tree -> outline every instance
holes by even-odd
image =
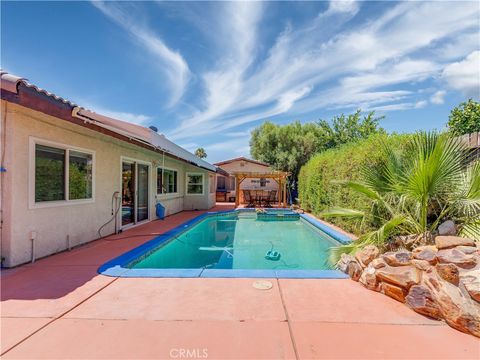
[[[448,127],[449,129],[454,135],[459,136],[476,132],[480,132],[480,103],[473,100],[472,98],[467,101],[460,104],[452,110],[449,116]]]
[[[206,153],[204,148],[200,147],[196,149],[194,154],[198,157],[198,158],[203,159],[207,157],[207,153]]]
[[[355,113],[347,115],[342,114],[339,116],[334,116],[330,125],[326,120],[320,120],[318,124],[323,131],[327,134],[327,143],[325,144],[326,148],[332,148],[342,144],[366,138],[375,133],[384,132],[383,128],[379,127],[379,122],[385,117],[375,117],[375,113],[373,110],[361,118],[361,110],[357,110]]]
[[[442,134],[421,132],[414,135],[407,143],[405,150],[401,152],[387,144],[383,145],[384,156],[382,161],[370,166],[366,165],[362,169],[361,181],[345,181],[344,185],[361,194],[371,202],[370,211],[362,211],[339,208],[333,208],[319,214],[324,217],[346,217],[364,219],[368,216],[376,218],[379,224],[377,229],[365,234],[352,244],[340,247],[332,252],[334,262],[342,252],[354,252],[360,247],[371,243],[383,248],[386,241],[397,235],[417,235],[426,242],[432,239],[432,234],[443,220],[454,220],[462,236],[480,239],[480,162],[467,166],[468,151],[449,133]]]
[[[293,180],[297,179],[300,169],[314,154],[347,142],[365,138],[375,133],[385,131],[377,125],[382,117],[375,117],[375,112],[370,112],[362,118],[360,109],[353,114],[334,117],[331,125],[323,119],[317,123],[308,123],[302,124],[298,121],[283,126],[267,121],[252,131],[250,143],[250,152],[255,159],[268,163],[276,169],[291,172]]]
[[[250,147],[252,156],[256,159],[270,164],[274,169],[291,172],[295,180],[300,169],[321,146],[322,142],[321,130],[316,124],[312,123],[302,124],[298,121],[282,126],[276,125],[269,121],[266,121],[260,126],[254,129],[251,134]]]

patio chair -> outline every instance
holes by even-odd
[[[265,207],[270,207],[273,205],[270,205],[276,201],[276,196],[277,190],[271,190],[268,195],[265,199]]]
[[[247,207],[253,207],[255,206],[254,202],[252,198],[249,190],[243,190],[244,198],[247,204]]]

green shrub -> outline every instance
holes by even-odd
[[[380,160],[382,153],[380,143],[385,142],[401,149],[408,140],[409,135],[396,135],[376,134],[364,140],[349,143],[337,148],[331,149],[316,155],[301,168],[299,175],[299,200],[302,207],[316,215],[328,208],[335,207],[365,209],[371,206],[369,200],[349,188],[333,182],[337,180],[360,180],[362,165],[374,164]],[[360,234],[360,225],[362,225],[362,231],[373,229],[377,225],[372,217],[361,224],[356,220],[337,218],[330,218],[329,221],[353,233]]]

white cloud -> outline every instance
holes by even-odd
[[[92,1],[91,3],[105,15],[114,21],[131,35],[136,41],[150,52],[158,62],[162,75],[167,77],[170,88],[171,95],[169,105],[173,106],[181,99],[191,75],[189,68],[187,63],[180,53],[169,48],[160,37],[156,36],[153,31],[143,25],[131,14],[123,8],[121,4],[113,2]]]
[[[419,100],[421,101],[417,101],[414,106],[415,109],[423,108],[428,105],[428,101],[424,100]]]
[[[447,83],[450,88],[460,91],[466,96],[471,97],[480,98],[480,51],[474,51],[461,61],[453,63],[445,67],[442,74],[442,77]]]
[[[464,33],[471,33],[473,27],[478,27],[479,8],[472,2],[461,2],[454,4],[443,2],[406,2],[398,4],[374,19],[342,30],[342,25],[353,16],[359,3],[339,4],[331,3],[329,9],[301,27],[287,25],[263,58],[258,60],[257,44],[260,38],[258,25],[261,21],[262,11],[251,4],[245,8],[238,10],[238,19],[227,12],[220,29],[235,28],[239,31],[228,31],[212,30],[214,34],[222,33],[234,44],[239,43],[240,53],[228,46],[225,50],[225,55],[212,70],[206,72],[202,77],[206,89],[205,106],[185,119],[179,128],[173,131],[174,138],[189,138],[222,132],[240,125],[271,118],[287,113],[292,115],[306,113],[320,108],[357,107],[387,111],[410,109],[426,106],[429,92],[421,93],[418,84],[425,80],[439,78],[445,66],[446,57],[432,56],[432,46],[437,43],[452,43]],[[249,16],[248,21],[244,18],[251,11],[254,15]],[[470,48],[456,46],[459,51]],[[235,61],[231,61],[233,53]]]
[[[440,90],[436,92],[430,97],[430,102],[434,104],[443,104],[444,102],[444,98],[446,94],[446,91],[442,90]]]
[[[329,4],[328,12],[331,13],[352,13],[356,14],[359,10],[359,6],[358,1],[352,0],[332,0]]]
[[[152,117],[147,115],[128,112],[116,111],[111,110],[104,107],[98,106],[91,104],[85,101],[86,102],[82,102],[82,106],[92,111],[105,116],[124,121],[136,124],[138,125],[147,126],[151,125]]]
[[[248,2],[236,2],[222,3],[222,12],[218,17],[223,20],[218,24],[218,29],[211,29],[212,36],[216,36],[220,33],[225,36],[225,41],[220,43],[224,54],[214,69],[205,73],[202,78],[206,91],[205,110],[196,112],[193,116],[183,121],[179,127],[169,135],[175,139],[186,136],[185,130],[211,120],[227,112],[244,91],[243,80],[248,69],[254,61],[257,44],[257,27],[262,16],[263,4],[259,2]]]

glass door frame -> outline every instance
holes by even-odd
[[[134,164],[135,170],[135,183],[134,212],[134,222],[124,225],[122,223],[122,213],[120,210],[118,216],[118,220],[120,225],[120,229],[125,229],[133,227],[151,221],[151,209],[152,203],[151,199],[152,183],[152,162],[144,161],[133,158],[121,156],[120,159],[120,169],[119,184],[120,194],[122,194],[123,186],[123,164],[125,163]],[[146,219],[139,221],[137,220],[138,198],[138,164],[145,165],[148,167],[148,216]]]

